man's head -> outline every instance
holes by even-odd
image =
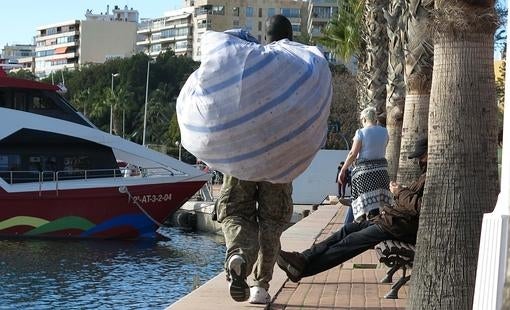
[[[267,19],[266,24],[266,41],[269,43],[281,40],[286,39],[292,40],[293,36],[292,26],[290,21],[285,16],[281,15],[273,15]]]
[[[412,153],[407,157],[410,159],[418,159],[419,164],[422,169],[426,167],[426,165],[428,158],[428,150],[427,152],[428,145],[428,141],[427,137],[422,139],[418,140],[415,145],[415,149],[413,153]]]

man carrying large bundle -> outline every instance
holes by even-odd
[[[268,291],[280,245],[280,235],[289,224],[292,213],[292,179],[304,171],[325,141],[331,96],[331,77],[327,62],[316,48],[292,42],[292,26],[289,20],[281,15],[274,15],[266,23],[266,40],[271,43],[263,47],[248,33],[238,30],[227,31],[223,33],[207,32],[202,41],[202,65],[188,80],[178,99],[177,109],[183,144],[188,150],[214,169],[225,173],[224,181],[216,207],[218,221],[222,224],[227,250],[225,264],[230,293],[233,300],[261,304],[269,303],[271,298]],[[254,283],[250,290],[246,280],[254,267]],[[287,72],[293,69],[291,77]]]

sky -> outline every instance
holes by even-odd
[[[184,0],[124,0],[124,2],[110,3],[105,0],[46,0],[42,1],[34,0],[23,2],[26,7],[19,9],[19,14],[11,13],[2,15],[0,19],[0,53],[2,48],[7,44],[32,44],[36,31],[37,27],[66,21],[76,19],[81,20],[85,19],[85,13],[87,9],[91,9],[93,13],[97,13],[106,12],[106,6],[110,4],[110,11],[116,5],[123,8],[126,4],[129,8],[138,9],[140,18],[151,18],[162,17],[165,12],[180,8],[184,5]],[[496,1],[506,7],[506,0],[498,0]],[[495,52],[496,58],[499,58],[499,53]]]
[[[2,14],[0,21],[0,54],[2,48],[7,44],[11,45],[16,44],[33,44],[33,38],[36,34],[36,27],[72,20],[84,20],[86,10],[91,9],[93,13],[98,14],[102,12],[105,13],[107,5],[110,4],[110,14],[113,7],[116,5],[122,8],[126,5],[130,8],[138,10],[140,18],[151,18],[162,17],[165,12],[180,8],[184,5],[184,0],[123,0],[123,2],[108,2],[104,0],[53,0],[35,1],[31,1],[22,1],[23,8],[18,8],[16,13],[12,12],[7,14]],[[15,3],[11,1],[13,8]]]

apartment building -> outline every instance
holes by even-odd
[[[310,36],[312,40],[323,36],[321,31],[327,24],[338,12],[338,0],[309,0],[308,5],[308,18],[307,31]]]
[[[317,40],[323,36],[322,31],[326,26],[329,21],[338,13],[338,0],[309,0],[308,5],[308,15],[307,32],[311,41],[313,42],[317,42]],[[336,62],[335,56],[325,48],[323,48],[325,56],[330,62]]]
[[[30,57],[34,56],[35,46],[32,44],[20,44],[8,45],[8,44],[3,47],[1,55],[1,59],[16,60],[23,58]]]
[[[243,28],[247,30],[263,44],[264,40],[265,22],[267,18],[276,14],[282,14],[289,18],[292,24],[295,36],[301,36],[301,31],[306,30],[307,10],[308,2],[299,0],[232,0],[228,1],[220,0],[185,0],[185,5],[194,8],[193,15],[193,58],[198,61],[201,55],[200,48],[201,37],[206,30],[222,31],[234,28]]]
[[[4,70],[17,70],[21,69],[33,71],[34,65],[35,46],[31,44],[18,44],[10,45],[6,44],[2,50],[0,59],[0,63]]]
[[[173,50],[176,55],[181,55],[192,56],[193,52],[193,26],[193,6],[181,9],[172,11],[165,13],[164,17],[149,19],[142,19],[137,32],[137,49],[153,57],[157,56],[160,52],[169,49]]]
[[[84,64],[91,63],[102,63],[111,58],[132,56],[136,51],[136,34],[139,16],[137,11],[126,7],[122,9],[115,6],[110,15],[108,6],[106,13],[94,14],[91,10],[87,10],[85,20],[74,20],[38,27],[35,42],[35,74],[39,77],[44,78],[54,71],[66,69],[73,70]]]

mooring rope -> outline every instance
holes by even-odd
[[[128,195],[129,201],[132,201],[148,218],[153,222],[160,227],[163,227],[164,225],[152,217],[134,198],[133,200],[133,197],[126,186],[122,186],[118,189],[120,193],[125,193]]]

